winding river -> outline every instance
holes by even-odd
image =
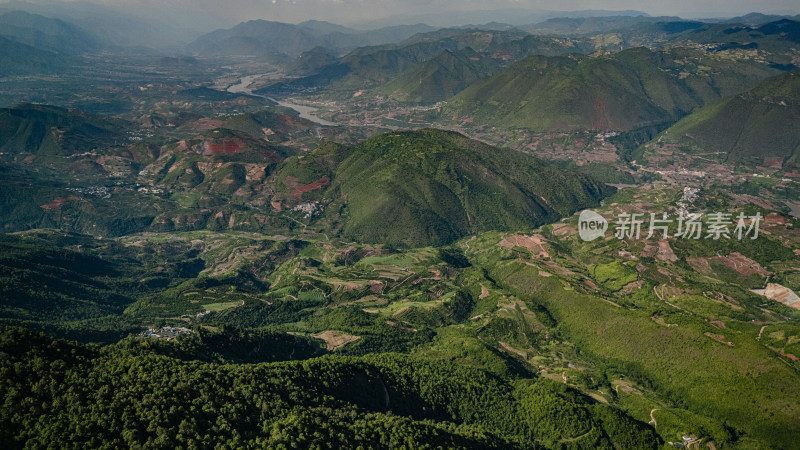
[[[337,124],[318,117],[313,113],[318,109],[316,108],[308,106],[295,104],[290,102],[282,101],[256,94],[249,87],[254,80],[262,76],[257,74],[258,75],[249,75],[241,78],[240,83],[229,86],[227,91],[232,93],[252,95],[263,97],[276,102],[281,106],[289,108],[298,112],[300,117],[325,126],[336,126]]]

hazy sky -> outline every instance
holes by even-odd
[[[288,22],[297,22],[310,19],[326,20],[338,23],[350,24],[361,21],[375,20],[398,15],[417,17],[451,11],[480,10],[492,10],[512,8],[569,11],[589,9],[620,10],[638,10],[654,15],[676,15],[684,17],[730,17],[750,12],[800,12],[800,2],[796,0],[573,0],[563,0],[558,2],[535,0],[507,0],[489,1],[465,0],[228,0],[89,0],[111,6],[119,6],[129,9],[145,11],[166,6],[203,13],[213,17],[220,23],[229,24],[257,18]],[[8,0],[0,0],[1,5]]]

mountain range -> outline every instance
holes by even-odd
[[[201,36],[186,48],[191,52],[206,56],[263,56],[277,53],[295,57],[316,47],[323,47],[331,49],[345,49],[369,45],[375,45],[400,41],[417,33],[433,30],[433,28],[424,24],[392,27],[371,31],[357,31],[322,21],[308,21],[296,25],[262,20],[257,20],[242,23],[230,29],[221,29]]]
[[[755,157],[760,163],[765,159],[777,159],[781,165],[798,167],[800,163],[800,134],[796,125],[800,119],[800,72],[795,71],[767,79],[742,94],[728,97],[697,110],[662,133],[656,140],[658,144],[676,144],[690,153],[703,154],[723,154],[726,162],[746,165]]]
[[[582,129],[626,131],[642,127],[673,122],[708,102],[739,92],[753,86],[763,79],[781,71],[762,63],[733,64],[723,59],[717,60],[706,58],[704,52],[687,48],[653,51],[642,47],[614,53],[586,56],[575,55],[556,57],[530,56],[497,75],[475,83],[448,101],[441,114],[445,120],[466,120],[508,128],[524,128],[536,131],[565,131]],[[717,74],[710,78],[707,71],[713,71]],[[709,69],[699,69],[703,65],[710,65]]]
[[[193,8],[148,7],[43,0],[0,4],[0,448],[470,448],[523,449],[794,448],[800,435],[800,142],[800,24],[795,17],[755,14],[729,19],[687,20],[628,11],[551,12],[526,9],[439,13],[437,1],[424,7],[426,24],[395,17],[405,26],[345,26],[319,20],[291,23],[255,19],[232,26]],[[314,13],[351,11],[392,10],[397,4],[323,1]],[[308,6],[283,1],[261,5],[274,11],[299,11]],[[241,5],[219,5],[233,16]]]

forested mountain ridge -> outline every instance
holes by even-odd
[[[444,446],[450,448],[510,448],[559,447],[562,442],[578,442],[598,448],[613,448],[613,444],[641,448],[656,448],[657,438],[652,431],[614,408],[596,404],[550,381],[504,381],[484,371],[390,354],[353,358],[331,356],[299,362],[225,365],[181,361],[135,350],[144,343],[130,341],[103,348],[52,340],[3,326],[0,333],[0,389],[5,403],[18,405],[17,411],[2,408],[0,442],[8,446],[61,443],[69,448],[104,445],[125,446],[149,445],[190,446],[232,445],[247,448],[285,446]]]
[[[339,215],[339,205],[343,205],[341,231],[344,236],[363,242],[388,242],[414,245],[445,244],[469,234],[482,231],[522,229],[555,220],[582,208],[594,205],[614,190],[590,178],[549,164],[527,155],[486,145],[456,133],[433,129],[411,132],[390,133],[374,137],[350,148],[332,145],[322,147],[313,153],[289,160],[277,170],[278,193],[274,199],[294,204],[311,200],[326,202],[328,214]],[[309,185],[318,181],[321,185],[300,195],[287,184],[287,178],[293,185]]]

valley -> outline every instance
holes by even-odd
[[[8,10],[0,7],[0,208],[0,435],[2,448],[691,448],[791,448],[800,434],[800,136],[799,16],[764,14],[697,20],[623,12],[586,11],[524,23],[350,27],[316,20],[294,23],[258,19],[196,33],[179,46],[154,44],[170,34],[151,25],[151,38],[126,36],[126,27],[86,29],[83,17]]]

